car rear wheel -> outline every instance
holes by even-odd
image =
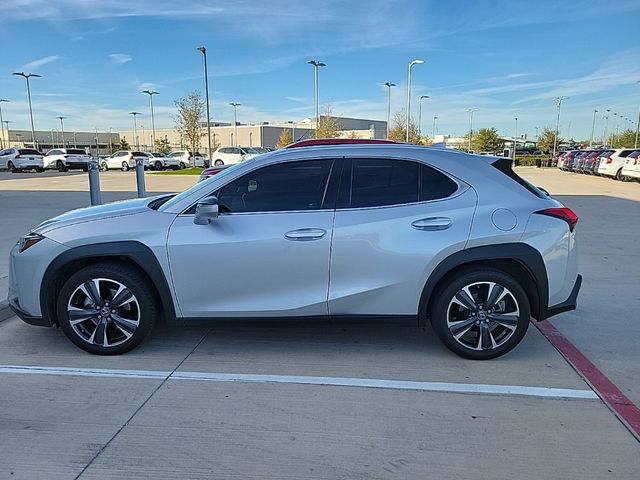
[[[59,172],[66,172],[69,170],[61,160],[58,160],[56,163],[56,167]]]
[[[615,177],[615,179],[619,181],[622,181],[622,168],[621,168],[616,172]]]
[[[101,165],[101,169],[104,171],[108,171],[109,169],[107,162],[102,162]]]
[[[446,346],[452,351],[465,358],[481,360],[499,357],[513,349],[523,338],[528,328],[530,317],[530,304],[525,291],[513,277],[499,270],[486,268],[462,270],[434,293],[435,300],[431,310],[431,322],[435,331]]]
[[[123,171],[127,171],[130,170],[129,162],[123,161],[121,166],[121,170]]]
[[[222,160],[218,159],[216,161],[215,159],[214,165],[216,166],[220,166],[224,165],[224,162]]]
[[[156,161],[154,165],[155,170],[157,170],[159,171],[163,169],[163,165],[161,161]]]
[[[155,297],[147,279],[135,269],[122,264],[112,263],[89,265],[73,275],[66,281],[59,294],[57,306],[58,319],[63,332],[77,346],[88,352],[101,355],[111,355],[124,353],[139,345],[152,329],[158,314]]]
[[[17,173],[18,171],[18,170],[15,166],[13,162],[9,161],[7,167],[9,172],[12,173]]]
[[[180,169],[184,169],[186,168],[186,164],[184,162],[180,162],[179,167]]]

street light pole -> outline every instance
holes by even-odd
[[[479,109],[477,109],[470,108],[466,110],[469,112],[470,116],[470,130],[469,135],[468,150],[471,151],[471,147],[473,130],[473,113]]]
[[[592,147],[594,138],[595,127],[596,115],[598,113],[598,109],[594,109],[592,124],[592,128],[590,140],[590,145],[589,143],[590,148]]]
[[[614,117],[613,119],[613,123],[610,136],[611,137],[611,141],[610,141],[612,148],[616,148],[614,146],[614,139],[618,140],[617,139],[617,112],[612,113]],[[614,134],[614,129],[616,133]]]
[[[65,142],[64,129],[63,120],[69,117],[60,116],[56,117],[56,118],[60,120],[61,128],[62,146],[62,148],[65,148]]]
[[[153,102],[153,95],[159,94],[159,92],[154,91],[150,90],[146,90],[141,92],[141,93],[145,93],[149,95],[150,99],[150,107],[152,127],[152,146],[151,150],[154,151],[156,150],[155,129],[154,113]]]
[[[27,92],[29,109],[32,137],[33,148],[37,149],[35,137],[35,132],[32,109],[30,90],[30,85],[29,78],[31,77],[40,78],[41,76],[36,74],[20,72],[15,72],[12,74],[24,77],[26,81]]]
[[[319,125],[319,100],[318,87],[319,89],[318,82],[318,69],[327,65],[322,62],[315,60],[310,60],[306,62],[306,63],[314,66],[314,105],[316,128],[316,137]]]
[[[606,114],[603,118],[605,119],[605,126],[603,134],[603,138],[602,141],[604,147],[605,145],[606,147],[608,138],[607,137],[608,127],[609,115],[610,109],[606,109]]]
[[[208,146],[209,164],[211,164],[212,152],[211,132],[210,117],[210,110],[209,95],[208,80],[207,61],[206,48],[203,46],[196,49],[203,54],[204,62],[205,91],[206,104],[207,116],[207,124]],[[155,132],[154,135],[155,138]]]
[[[438,118],[438,116],[434,116],[433,119],[432,137],[433,140],[435,140],[436,128],[436,122]]]
[[[518,118],[516,117],[514,117],[515,121],[515,130],[513,146],[514,146],[513,151],[513,159],[515,165],[516,156],[518,129]]]
[[[393,83],[388,81],[383,85],[387,86],[388,90],[387,99],[387,119],[386,134],[386,138],[389,139],[389,133],[390,117],[391,95],[391,87],[395,86],[397,85]]]
[[[409,140],[410,114],[411,99],[412,79],[412,67],[417,64],[423,64],[425,60],[419,59],[414,59],[409,63],[408,68],[407,98],[406,119],[406,141],[408,144]]]
[[[556,126],[554,140],[552,158],[553,160],[555,157],[557,148],[559,129],[560,114],[561,104],[563,100],[569,98],[565,96],[561,96],[555,98],[557,110]]]
[[[4,149],[4,129],[3,131],[4,126],[3,125],[4,121],[2,115],[2,102],[9,102],[9,100],[5,99],[0,99],[0,148]],[[8,125],[7,128],[7,146],[9,146],[9,142]]]
[[[140,149],[139,144],[139,142],[137,134],[137,125],[136,116],[141,114],[138,112],[134,112],[136,111],[132,112],[128,112],[133,116],[134,126],[134,134],[136,145],[136,149],[138,150]]]
[[[237,107],[242,105],[240,103],[232,102],[228,104],[234,107],[234,141],[235,145],[233,146],[238,146],[237,127]]]
[[[638,118],[636,124],[636,130],[635,139],[634,148],[637,148],[638,146],[638,141],[640,126],[640,107],[639,105]],[[640,80],[635,83],[640,84]]]
[[[421,127],[422,107],[422,100],[430,98],[428,95],[421,95],[419,99],[419,112],[418,127],[418,131],[420,137],[421,135]]]

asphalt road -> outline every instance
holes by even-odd
[[[0,323],[0,479],[220,478],[403,479],[429,478],[502,479],[636,479],[640,470],[640,444],[535,328],[530,328],[522,344],[508,355],[487,363],[462,360],[441,346],[431,331],[395,323],[269,322],[220,323],[158,329],[142,347],[119,357],[97,357],[78,350],[58,330],[30,327],[14,317]],[[550,320],[635,402],[640,405],[640,351],[637,347],[640,278],[638,252],[640,186],[546,170],[520,169],[521,174],[549,191],[579,213],[580,262],[584,280],[578,309]],[[0,175],[0,251],[7,251],[17,237],[37,222],[68,209],[88,204],[85,176],[29,175],[19,178]],[[106,199],[132,198],[135,185],[133,174],[110,172],[101,176]],[[148,191],[179,191],[196,178],[147,176]],[[0,276],[6,273],[6,260],[1,259]]]

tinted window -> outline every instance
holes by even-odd
[[[132,152],[134,156],[139,157],[147,157],[148,155],[146,153],[142,152],[134,152],[136,151]]]
[[[628,155],[628,158],[632,158],[633,159],[637,158],[640,154],[640,150],[637,150]]]
[[[396,160],[376,159],[353,159],[351,186],[351,197],[350,206],[355,208],[360,207],[370,207],[418,202],[419,196],[419,164],[414,162]]]
[[[42,155],[37,150],[33,149],[19,149],[20,154],[23,155]]]
[[[48,156],[59,155],[61,152],[58,150],[49,150],[46,155]]]
[[[67,154],[78,155],[86,155],[86,153],[84,150],[78,149],[68,149],[66,150]]]
[[[622,150],[624,151],[620,152],[619,157],[623,158],[627,156],[635,150]]]
[[[333,161],[323,160],[313,160],[274,165],[265,167],[249,173],[223,187],[218,193],[218,198],[221,212],[251,212],[316,210],[322,207],[327,182]]]
[[[442,173],[424,164],[421,167],[421,189],[420,200],[423,201],[445,198],[451,195],[458,189],[458,185],[451,179]]]

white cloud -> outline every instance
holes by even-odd
[[[113,64],[120,65],[127,63],[131,61],[132,61],[132,57],[129,55],[121,53],[113,53],[108,55],[108,57]]]
[[[35,69],[60,59],[60,56],[56,55],[51,55],[53,56],[49,56],[34,60],[23,65],[22,67],[24,70],[28,70]]]

